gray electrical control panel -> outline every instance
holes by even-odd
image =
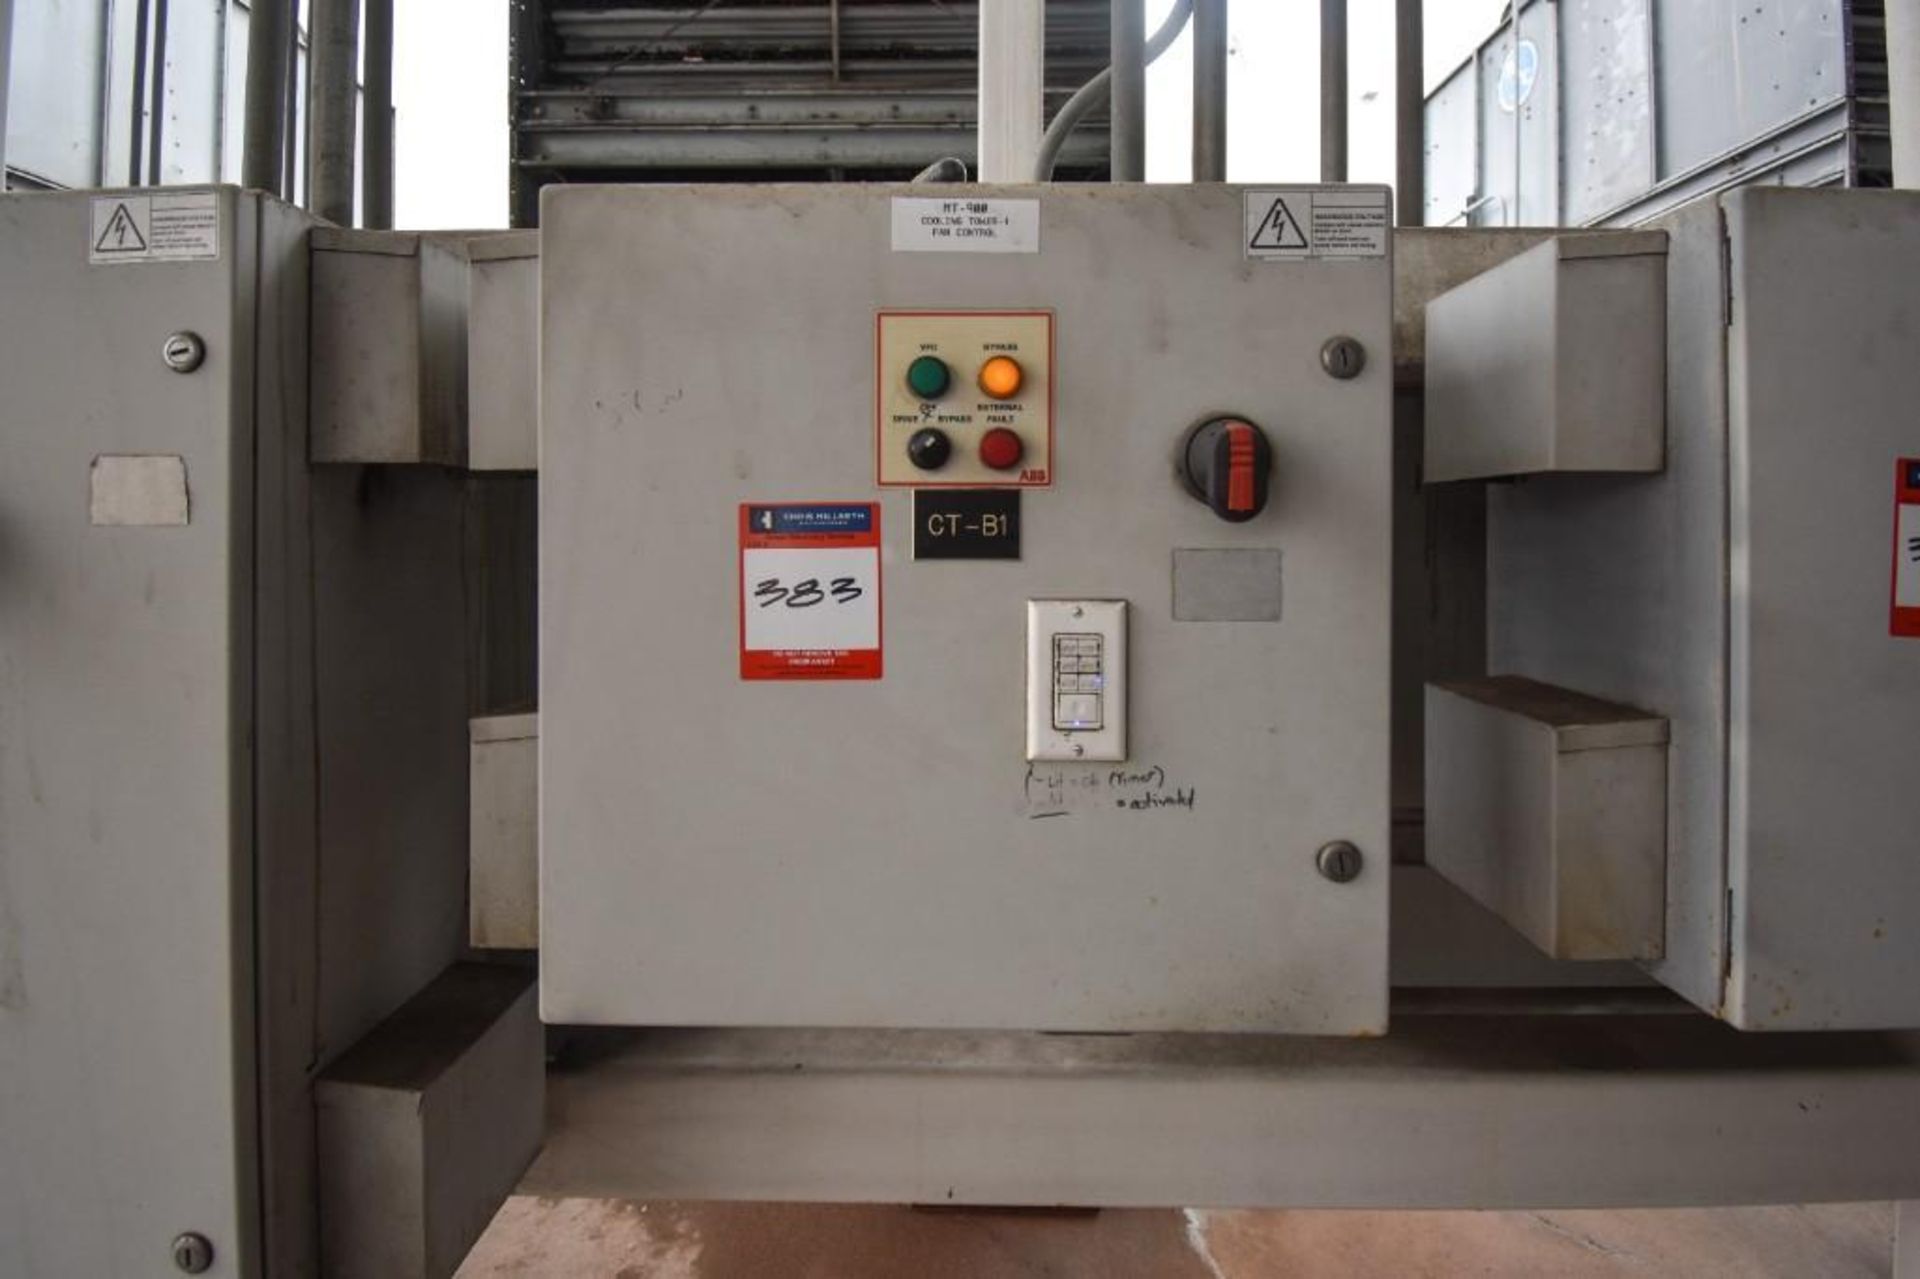
[[[541,917],[543,1014],[549,1022],[1365,1033],[1382,1031],[1387,1014],[1390,266],[1384,189],[871,187],[552,188],[543,207],[541,422]],[[1358,878],[1329,877],[1315,855],[1338,840],[1361,851]]]

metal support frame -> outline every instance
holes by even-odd
[[[1893,174],[1895,186],[1905,188],[1920,187],[1920,0],[1885,0],[1885,17]]]
[[[1396,124],[1396,188],[1397,222],[1401,227],[1424,225],[1425,186],[1424,181],[1425,120],[1424,65],[1424,0],[1396,0],[1396,83],[1395,102]]]
[[[1021,182],[1030,179],[1038,152],[1042,128],[1045,37],[1045,0],[1004,0],[979,6],[978,161],[981,182]]]
[[[1910,1040],[1892,1036],[1745,1037],[1702,1016],[1500,1016],[1400,1015],[1386,1039],[1154,1035],[1105,1037],[925,1032],[739,1031],[576,1032],[549,1078],[549,1128],[544,1151],[519,1189],[543,1195],[953,1203],[1443,1208],[1610,1207],[1885,1199],[1920,1189],[1920,1061]]]
[[[312,0],[308,98],[308,208],[339,226],[352,226],[355,204],[356,134],[356,83],[358,67],[359,0]]]
[[[1321,182],[1340,183],[1348,180],[1349,131],[1348,12],[1347,0],[1321,0],[1320,149]]]
[[[1196,0],[1194,10],[1192,141],[1192,175],[1194,182],[1222,182],[1227,177],[1228,111],[1228,0]]]
[[[135,0],[133,26],[133,64],[131,70],[132,89],[129,101],[127,164],[126,184],[130,186],[141,186],[144,180],[143,133],[144,114],[148,97],[147,77],[150,42],[150,0]]]
[[[1920,1200],[1907,1200],[1897,1204],[1893,1279],[1920,1279]]]
[[[283,148],[281,190],[286,201],[297,203],[300,199],[305,175],[301,170],[301,148],[304,141],[301,111],[302,103],[302,87],[298,71],[298,52],[302,35],[295,18],[296,9],[290,9],[285,40],[287,72],[284,78],[284,105],[281,132]],[[288,4],[297,5],[298,0],[287,0]]]
[[[364,76],[364,98],[362,203],[363,223],[367,228],[386,229],[393,227],[395,183],[393,84],[394,58],[394,0],[365,0]]]
[[[5,160],[7,119],[7,107],[10,84],[9,77],[11,38],[13,19],[13,0],[0,0],[0,192],[6,189],[6,164]]]
[[[522,94],[535,88],[539,82],[545,46],[541,16],[542,6],[528,1],[509,6],[509,74],[507,86],[509,126],[509,199],[510,225],[516,228],[534,228],[539,224],[539,192],[542,185],[541,176],[523,166],[526,143],[522,130],[523,115]]]
[[[292,63],[292,0],[253,0],[249,18],[242,161],[242,184],[248,188],[283,195],[287,194],[285,151],[290,122],[287,111]]]
[[[159,186],[163,178],[163,148],[168,111],[166,78],[169,65],[169,0],[152,0],[152,38],[149,59],[150,98],[151,108],[148,114],[147,165],[147,184]]]
[[[1145,179],[1145,27],[1143,0],[1111,0],[1110,61],[1112,75],[1110,91],[1110,179],[1115,182],[1137,182]]]

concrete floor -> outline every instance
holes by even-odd
[[[1893,1207],[1885,1204],[1694,1210],[1465,1213],[1113,1211],[1078,1215],[913,1210],[900,1207],[654,1203],[516,1198],[507,1203],[458,1274],[459,1279],[974,1279],[984,1276],[1059,1279],[1316,1279],[1331,1277],[1525,1276],[1532,1279],[1627,1276],[1684,1279],[1884,1279],[1892,1273]]]

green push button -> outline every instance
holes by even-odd
[[[912,361],[907,371],[907,383],[911,391],[921,400],[932,400],[940,397],[948,390],[951,380],[950,369],[946,362],[937,356],[923,355]]]

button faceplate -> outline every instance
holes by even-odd
[[[1127,757],[1127,603],[1113,600],[1029,600],[1028,609],[1027,760],[1121,761]]]
[[[1053,373],[1054,317],[1047,311],[971,312],[882,311],[877,315],[876,414],[876,482],[882,486],[1043,487],[1051,484],[1055,385]],[[909,447],[922,431],[940,430],[950,442],[951,456],[937,468],[928,468]],[[934,394],[936,369],[948,378]]]

